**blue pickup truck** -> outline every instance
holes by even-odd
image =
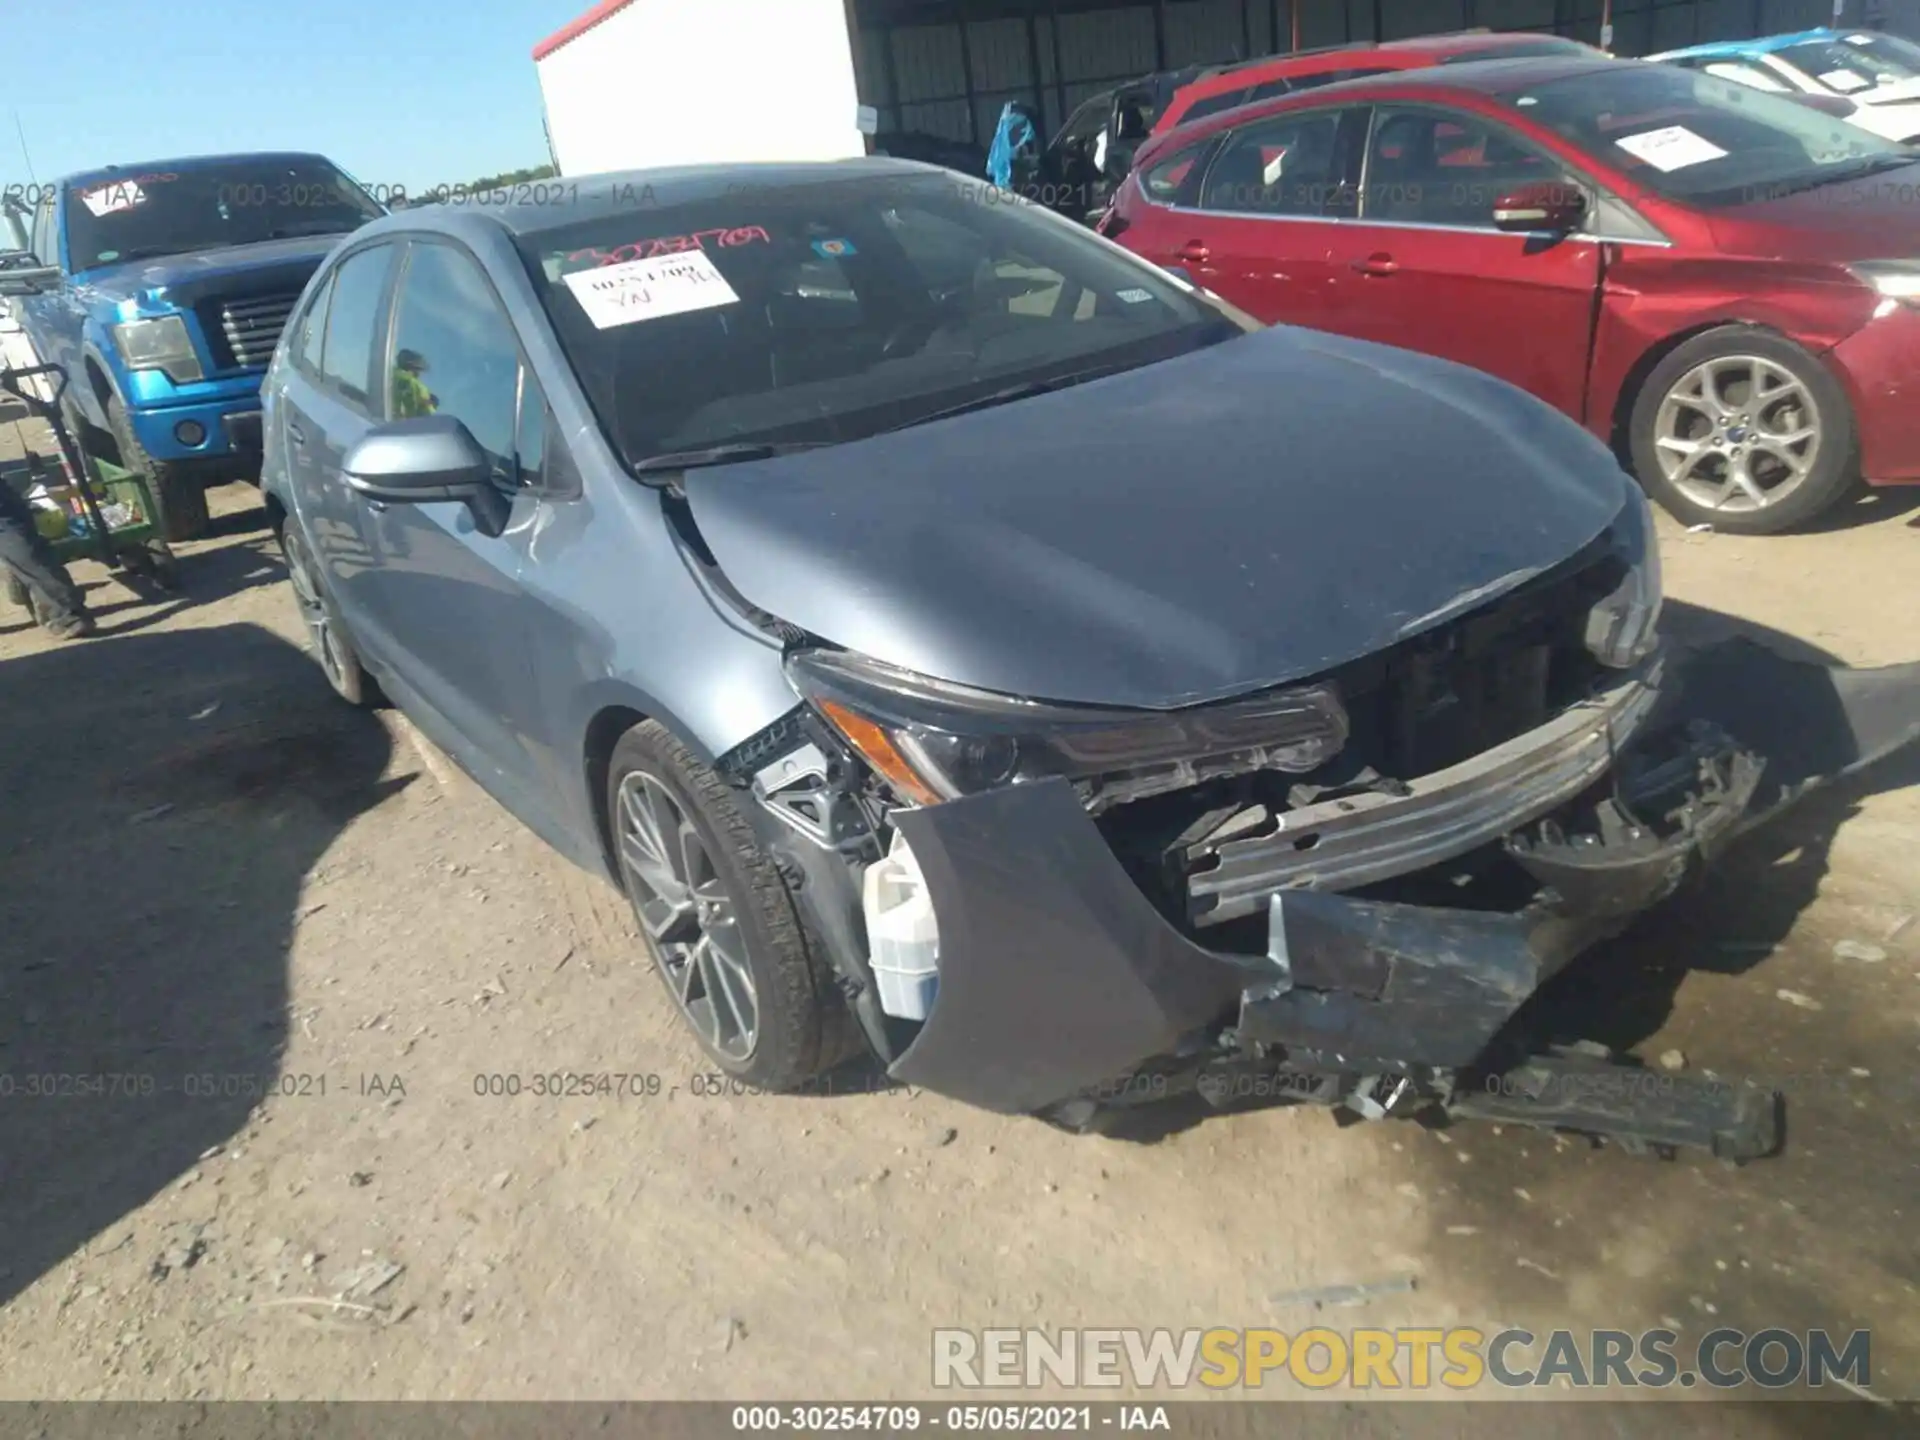
[[[266,153],[190,158],[112,167],[68,177],[46,188],[32,214],[29,246],[40,267],[31,279],[6,278],[0,290],[17,297],[19,322],[41,359],[67,368],[66,421],[88,451],[149,474],[167,539],[190,539],[207,528],[206,486],[232,479],[257,480],[261,445],[259,386],[285,322],[312,273],[340,238],[385,211],[370,193],[327,159],[312,154]]]

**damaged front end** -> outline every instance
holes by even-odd
[[[722,765],[756,790],[797,893],[840,967],[856,1012],[893,1076],[1002,1113],[1037,1113],[1076,1129],[1183,1092],[1223,1106],[1246,1097],[1314,1101],[1366,1119],[1429,1110],[1580,1131],[1641,1148],[1700,1147],[1734,1160],[1769,1153],[1779,1142],[1779,1102],[1767,1092],[1637,1071],[1580,1046],[1530,1053],[1514,1017],[1550,976],[1668,895],[1730,840],[1818,784],[1864,765],[1920,732],[1920,667],[1860,672],[1795,662],[1743,641],[1667,657],[1652,647],[1650,605],[1620,602],[1634,578],[1598,551],[1332,675],[1257,696],[1172,712],[1123,713],[1005,700],[820,649],[796,652],[789,669],[809,705]]]

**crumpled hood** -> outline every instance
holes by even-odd
[[[84,284],[93,299],[115,303],[137,299],[143,307],[190,306],[202,298],[224,292],[242,278],[251,289],[255,280],[272,283],[282,275],[295,291],[301,289],[322,260],[345,238],[344,234],[287,239],[98,267],[87,273]]]
[[[1310,676],[1394,643],[1501,594],[1574,553],[1619,514],[1629,483],[1606,447],[1546,405],[1484,374],[1410,352],[1282,326],[1062,392],[778,460],[689,471],[684,480],[694,520],[733,586],[756,606],[854,651],[931,676],[999,692],[1068,702],[1169,709]]]

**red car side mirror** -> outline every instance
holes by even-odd
[[[1497,198],[1491,217],[1496,228],[1509,231],[1565,233],[1576,229],[1586,212],[1587,199],[1578,187],[1559,182],[1536,182],[1523,185]]]

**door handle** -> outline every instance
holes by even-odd
[[[1176,254],[1176,258],[1184,263],[1205,264],[1210,260],[1210,247],[1202,241],[1192,240],[1180,247]]]
[[[303,431],[295,422],[288,420],[285,426],[285,432],[291,444],[297,447],[304,447],[307,441]]]
[[[1362,259],[1358,259],[1352,262],[1352,269],[1364,275],[1384,277],[1393,275],[1400,269],[1399,264],[1390,254],[1383,252],[1376,252]]]

